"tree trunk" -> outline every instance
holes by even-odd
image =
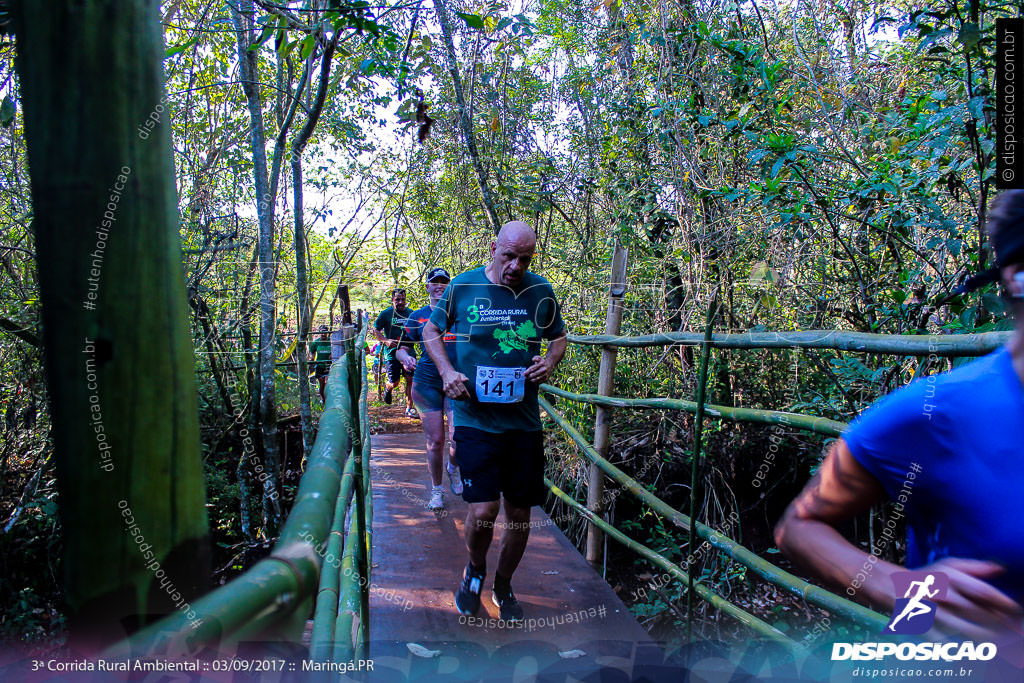
[[[170,130],[162,74],[163,47],[156,0],[84,0],[73,3],[12,2],[31,178],[48,381],[64,546],[64,586],[73,645],[87,653],[120,638],[156,613],[167,613],[205,590],[209,575],[209,547],[192,346],[189,333]]]
[[[307,357],[307,345],[311,316],[303,209],[303,195],[301,157],[305,146],[311,137],[323,109],[329,84],[331,62],[341,33],[336,31],[332,40],[325,46],[321,61],[320,78],[316,98],[305,124],[292,142],[291,149],[294,207],[294,243],[296,263],[296,284],[299,316],[296,349],[299,380],[300,415],[303,445],[303,462],[308,459],[312,451],[314,436],[310,403]],[[296,92],[296,98],[301,97],[301,92]],[[306,72],[310,68],[307,63]]]
[[[233,6],[232,14],[237,33],[241,79],[249,110],[252,127],[251,139],[254,167],[254,184],[256,192],[259,227],[260,298],[259,373],[259,418],[262,434],[263,463],[253,465],[256,472],[267,475],[263,480],[263,502],[264,529],[268,538],[275,536],[281,516],[278,492],[279,449],[275,395],[275,301],[276,285],[273,234],[273,217],[275,201],[268,178],[265,145],[266,139],[257,69],[257,52],[248,50],[253,41],[253,9],[251,0],[244,0]]]
[[[435,6],[442,32],[443,42],[448,62],[458,109],[460,125],[469,157],[475,173],[480,192],[486,220],[492,231],[496,234],[500,226],[494,207],[493,197],[487,181],[486,174],[478,152],[467,102],[465,101],[463,88],[458,69],[458,62],[453,43],[451,25],[445,0],[435,0]]]

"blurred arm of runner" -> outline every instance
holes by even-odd
[[[525,377],[530,381],[538,384],[546,382],[554,372],[564,355],[567,347],[567,336],[564,332],[561,336],[549,340],[545,356],[536,356],[532,358],[533,363],[524,373]]]
[[[417,360],[409,352],[406,347],[402,346],[396,352],[396,357],[407,372],[413,372],[417,365]]]
[[[428,320],[424,325],[422,333],[422,342],[425,349],[437,368],[442,380],[445,394],[451,399],[460,400],[471,398],[467,386],[468,378],[454,368],[448,358],[442,338],[442,333],[437,326]]]
[[[789,506],[775,529],[775,539],[778,547],[788,556],[848,595],[859,574],[866,576],[855,591],[873,604],[891,613],[895,599],[891,574],[905,568],[877,558],[848,542],[834,527],[887,498],[882,486],[852,455],[842,439],[835,443],[815,475]],[[937,601],[936,629],[944,633],[961,633],[976,638],[992,639],[1008,632],[1020,632],[1022,609],[1016,602],[984,581],[1005,571],[1000,565],[986,561],[958,558],[945,558],[915,571],[943,571],[949,578],[949,589],[945,598]]]
[[[381,330],[376,327],[371,327],[371,331],[373,335],[380,343],[389,348],[393,348],[397,341],[388,339],[384,336]]]

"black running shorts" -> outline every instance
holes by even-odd
[[[502,494],[512,506],[527,508],[544,503],[548,491],[543,480],[545,463],[542,431],[509,430],[501,433],[493,433],[466,426],[456,426],[454,430],[454,441],[457,446],[458,459],[464,487],[463,497],[466,502],[473,503],[497,501]]]
[[[406,371],[400,361],[396,358],[392,358],[388,367],[387,372],[389,380],[392,385],[396,385],[403,374],[407,377],[407,381],[411,381],[413,373]]]

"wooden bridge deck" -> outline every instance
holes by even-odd
[[[575,678],[613,668],[628,672],[638,659],[661,661],[661,652],[604,580],[589,565],[540,507],[533,508],[533,524],[525,557],[512,581],[527,618],[521,628],[502,628],[490,594],[501,531],[499,524],[488,558],[488,573],[478,622],[470,623],[455,610],[453,595],[467,560],[463,534],[467,504],[446,490],[446,511],[435,512],[426,508],[429,486],[422,433],[375,435],[372,442],[373,520],[371,605],[371,652],[376,672],[389,669],[396,678],[429,680],[438,675],[453,678],[529,676],[538,672],[566,672]],[[410,652],[409,642],[441,654],[425,657]]]

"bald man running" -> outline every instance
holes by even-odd
[[[503,620],[522,620],[523,610],[512,591],[510,581],[524,553],[529,534],[531,507],[545,500],[543,437],[540,420],[537,385],[548,380],[566,351],[566,331],[550,282],[528,270],[536,245],[536,234],[526,223],[515,221],[504,224],[490,247],[491,260],[486,266],[460,274],[452,280],[423,330],[424,347],[438,368],[446,395],[454,400],[454,436],[464,483],[463,497],[469,505],[465,528],[469,561],[454,600],[459,613],[472,616],[479,610],[481,588],[486,575],[486,559],[502,496],[504,500],[506,527],[503,533],[492,596]],[[450,362],[440,337],[445,332],[454,333],[455,363]],[[541,355],[541,338],[548,339],[547,354]]]

